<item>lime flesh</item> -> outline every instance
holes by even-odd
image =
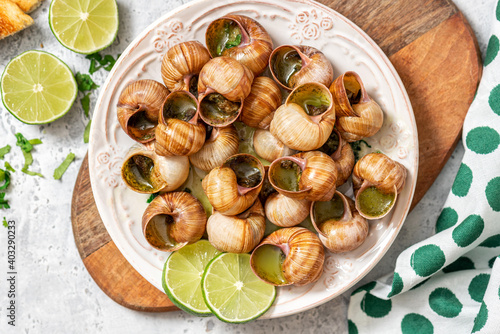
[[[268,310],[272,305],[276,296],[276,291],[275,287],[260,280],[252,271],[250,265],[250,254],[245,254],[223,253],[213,259],[207,266],[202,281],[202,288],[203,296],[207,305],[220,320],[231,323],[243,323],[258,318]]]
[[[2,99],[4,105],[8,111],[21,121],[28,124],[43,124],[51,122],[66,114],[72,106],[77,95],[77,85],[72,72],[65,63],[56,57],[46,52],[31,50],[16,57],[9,62],[4,71],[0,83]]]
[[[185,311],[198,316],[207,316],[212,314],[210,310],[206,305],[202,295],[201,286],[201,280],[206,266],[214,257],[220,253],[206,240],[201,240],[193,244],[188,245],[175,252],[169,257],[164,266],[162,282],[164,290],[172,302],[177,306]]]
[[[49,12],[49,24],[53,33],[60,43],[67,48],[75,52],[86,54],[91,54],[101,50],[107,47],[112,43],[116,36],[118,29],[119,22],[118,17],[118,9],[115,0],[52,0]]]

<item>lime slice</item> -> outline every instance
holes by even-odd
[[[118,9],[115,0],[52,0],[49,11],[49,24],[53,33],[60,43],[67,48],[75,52],[86,54],[91,54],[99,51],[109,46],[114,40],[118,31],[119,20],[118,19]]]
[[[3,73],[0,84],[1,94],[3,103],[7,110],[22,122],[29,124],[43,124],[51,122],[61,117],[67,113],[73,104],[78,92],[76,83],[73,74],[66,64],[56,57],[46,52],[32,50],[21,54],[10,61],[7,65]]]
[[[170,299],[175,305],[189,313],[199,316],[207,316],[211,314],[204,301],[201,290],[201,279],[206,266],[214,257],[220,253],[206,240],[201,240],[193,244],[188,245],[173,253],[171,255],[166,262],[164,267],[162,280],[163,288]]]
[[[274,302],[276,295],[276,291],[275,287],[260,280],[252,271],[250,265],[250,254],[245,254],[223,253],[213,259],[207,266],[202,281],[202,291],[205,302],[212,312],[222,321],[232,323],[243,323],[258,318],[268,310]]]

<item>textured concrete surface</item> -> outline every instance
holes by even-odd
[[[217,333],[347,333],[346,317],[349,293],[307,312],[279,319],[257,321],[242,325],[225,324],[214,318],[197,318],[180,311],[160,314],[149,314],[132,311],[113,302],[98,288],[85,269],[75,246],[70,221],[70,207],[72,191],[78,170],[87,150],[82,138],[86,122],[80,104],[76,103],[67,115],[52,124],[41,126],[24,125],[15,119],[1,106],[0,111],[0,147],[9,144],[14,148],[6,158],[16,169],[20,169],[24,160],[20,150],[15,145],[14,133],[21,132],[28,138],[40,138],[45,142],[33,151],[35,162],[31,169],[43,173],[45,178],[30,177],[19,172],[15,173],[7,195],[12,208],[8,210],[0,210],[0,221],[3,216],[17,222],[17,290],[16,300],[17,312],[16,327],[7,326],[7,232],[0,226],[0,333]],[[463,155],[463,147],[460,143],[431,189],[409,216],[394,244],[378,265],[357,286],[391,272],[399,253],[409,246],[433,234],[435,222],[449,191]],[[66,62],[75,73],[79,71],[87,73],[89,61],[61,46],[52,35],[48,25],[49,0],[45,0],[44,4],[32,14],[35,24],[27,30],[0,41],[0,73],[12,57],[31,49],[41,49],[52,53]],[[151,0],[146,7],[144,1],[118,0],[120,15],[120,30],[115,43],[104,52],[115,55],[123,51],[133,38],[158,17],[187,1],[173,0]],[[478,1],[459,0],[455,2],[464,13],[477,35],[480,47],[484,55],[489,37],[489,27],[496,0],[482,0]],[[52,172],[71,150],[78,157],[60,181],[53,180]],[[99,85],[103,83],[107,72],[101,70],[92,76]],[[91,96],[92,106],[97,98],[96,90]]]

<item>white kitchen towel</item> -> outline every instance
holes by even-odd
[[[484,63],[483,76],[475,98],[466,117],[463,129],[464,157],[445,205],[436,223],[436,234],[408,248],[399,255],[394,273],[363,286],[352,293],[348,313],[349,334],[378,333],[430,334],[453,333],[485,333],[500,334],[500,118],[500,58],[499,54],[500,22],[500,2],[494,12],[495,17]]]

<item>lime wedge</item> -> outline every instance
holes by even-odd
[[[43,124],[51,122],[65,115],[72,106],[77,95],[77,85],[72,72],[64,62],[49,53],[35,50],[30,50],[12,59],[7,65],[3,73],[0,84],[1,94],[3,103],[7,110],[22,122],[29,124]]]
[[[206,240],[201,240],[193,244],[188,245],[173,253],[171,255],[166,262],[164,267],[162,281],[163,287],[170,300],[177,306],[185,311],[198,316],[207,316],[212,314],[205,304],[202,294],[201,287],[201,279],[206,266],[214,257],[220,253]]]
[[[114,40],[118,31],[119,20],[118,19],[118,9],[115,0],[52,0],[49,11],[49,24],[53,33],[60,43],[67,48],[77,53],[90,54],[97,52],[109,46]]]
[[[245,254],[223,253],[216,257],[207,265],[202,281],[202,290],[204,299],[206,304],[215,315],[222,321],[232,323],[243,323],[258,318],[268,310],[274,302],[276,295],[276,291],[275,287],[260,280],[252,271],[250,265],[250,254]]]

